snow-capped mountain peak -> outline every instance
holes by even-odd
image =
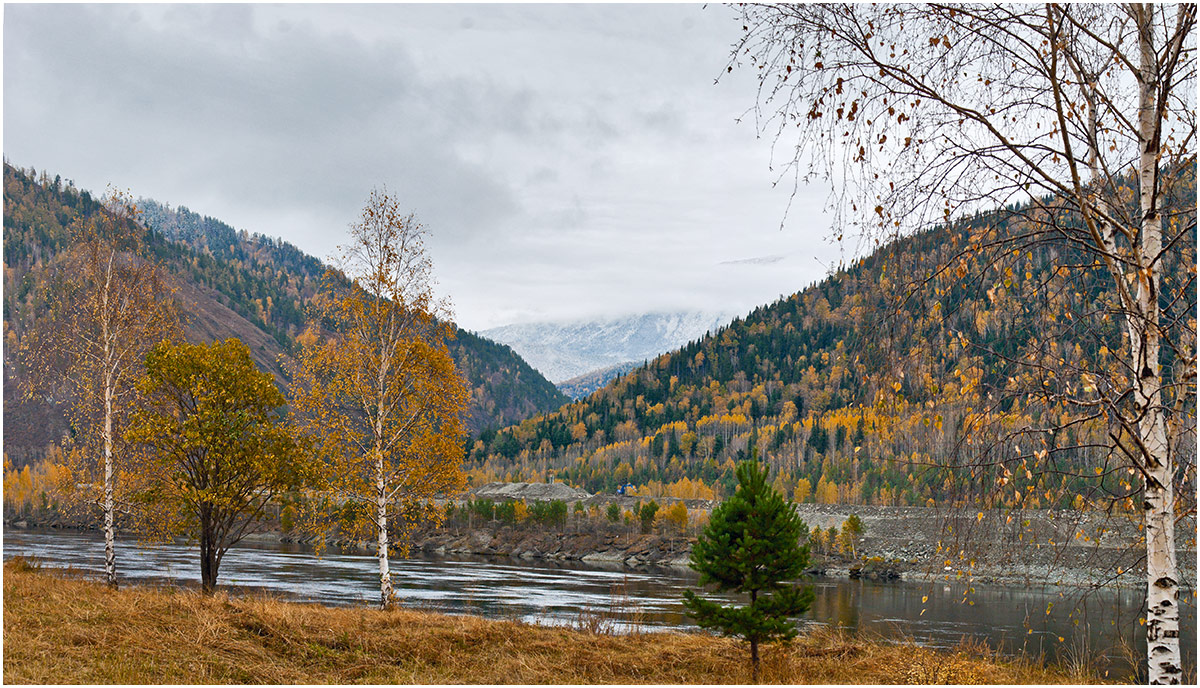
[[[558,383],[598,369],[629,362],[641,362],[677,348],[730,322],[734,316],[729,314],[694,311],[669,313],[648,313],[609,319],[568,322],[545,322],[508,325],[483,331],[481,335],[510,346],[529,363],[554,383]]]

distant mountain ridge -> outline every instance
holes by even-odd
[[[653,312],[609,319],[568,322],[545,322],[517,324],[488,329],[479,334],[510,346],[543,375],[557,384],[601,369],[633,362],[639,364],[698,339],[732,320],[733,315],[715,312],[692,311],[671,313]]]
[[[558,389],[573,400],[582,399],[604,386],[610,381],[644,364],[644,361],[630,361],[600,369],[557,383]]]

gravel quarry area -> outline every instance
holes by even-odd
[[[491,499],[495,501],[522,499],[528,502],[558,499],[570,503],[586,499],[593,495],[583,490],[571,487],[563,483],[489,483],[471,491],[475,499]]]

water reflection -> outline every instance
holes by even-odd
[[[1138,621],[1142,597],[1134,592],[1096,591],[1081,601],[1065,597],[1073,591],[1053,588],[1036,589],[911,583],[885,583],[820,579],[814,581],[815,602],[803,623],[864,629],[892,638],[908,638],[930,646],[952,648],[964,638],[984,639],[991,647],[1054,657],[1077,647],[1091,655],[1124,642],[1140,657],[1146,645]],[[447,613],[465,613],[547,624],[589,625],[601,622],[614,631],[693,627],[680,601],[681,591],[697,584],[694,572],[672,569],[633,570],[499,558],[398,558],[391,561],[397,595],[404,604]],[[327,550],[319,560],[305,547],[271,544],[231,548],[221,566],[220,586],[260,590],[287,598],[338,605],[373,605],[378,601],[377,560],[363,553]],[[99,576],[103,571],[103,546],[97,533],[5,531],[3,557],[35,556],[49,566],[68,567]],[[122,541],[119,552],[119,574],[129,582],[199,585],[198,550],[183,544],[144,546]],[[1195,672],[1195,595],[1188,593],[1182,606],[1185,665]],[[1111,678],[1125,677],[1128,670],[1111,649]]]

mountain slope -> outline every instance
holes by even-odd
[[[322,262],[277,239],[239,231],[214,218],[199,215],[183,207],[173,209],[152,200],[139,201],[145,225],[192,249],[199,264],[186,266],[195,281],[205,283],[225,295],[232,308],[273,336],[284,351],[291,351],[292,343],[304,326],[304,304],[317,290],[327,267]],[[508,347],[456,327],[455,337],[447,344],[470,388],[469,430],[475,433],[485,427],[499,427],[561,406],[568,399]]]
[[[643,362],[700,337],[730,320],[732,315],[701,312],[649,313],[605,320],[566,322],[548,322],[508,325],[483,331],[484,336],[509,345],[553,382],[558,383],[578,376],[630,362]]]
[[[1059,409],[1028,406],[1013,385],[1077,385],[1081,366],[1127,348],[1117,319],[1102,316],[1110,310],[1105,271],[1066,242],[995,254],[973,249],[1022,232],[1006,213],[989,213],[930,229],[887,246],[808,289],[758,309],[717,332],[657,358],[560,410],[481,437],[470,453],[476,482],[498,479],[537,480],[553,475],[590,491],[607,491],[627,482],[685,496],[698,492],[696,481],[727,491],[734,485],[734,461],[756,455],[772,464],[777,488],[800,501],[917,505],[964,490],[987,490],[1001,483],[1027,505],[1063,506],[1051,492],[1031,492],[1039,477],[961,471],[949,484],[944,473],[923,468],[978,449],[958,444],[965,424],[978,424],[984,408],[1005,425],[974,441],[997,442],[1013,431],[1046,424],[1045,414],[1061,418]],[[1101,487],[1084,479],[1106,459],[1088,448],[1108,441],[1102,418],[1024,440],[1027,454],[1052,441],[1061,470],[1050,471],[1061,496]],[[1176,336],[1194,336],[1196,246],[1194,193],[1178,204],[1192,215],[1180,221],[1180,237],[1163,272],[1161,302]],[[1044,380],[1026,379],[1014,361],[1036,354],[1046,364]],[[1120,477],[1101,471],[1104,492],[1121,493]],[[1182,443],[1180,465],[1191,466],[1195,441]],[[1021,445],[1012,441],[1001,449],[1020,460]],[[1172,366],[1172,353],[1164,351],[1164,369]],[[1053,375],[1074,366],[1074,376]]]
[[[235,336],[247,344],[258,366],[284,380],[278,357],[291,351],[304,323],[304,303],[313,296],[326,269],[322,262],[279,240],[236,230],[214,218],[201,216],[184,208],[173,209],[153,201],[142,201],[143,223],[153,230],[147,234],[147,247],[175,276],[183,312],[188,316],[185,334],[190,341],[207,341]],[[89,192],[4,164],[5,362],[9,363],[31,317],[36,317],[35,267],[49,261],[65,244],[72,219],[103,211]],[[533,414],[554,410],[567,399],[509,348],[460,329],[448,346],[470,387],[469,431],[514,423]],[[19,399],[9,366],[5,365],[5,454],[17,464],[38,455],[66,430],[62,417],[45,405]]]
[[[640,366],[643,362],[630,361],[592,371],[561,382],[556,385],[562,392],[573,400],[577,400],[586,397],[606,385],[610,381]]]
[[[467,426],[472,435],[486,428],[498,428],[560,407],[569,400],[565,395],[509,347],[458,328],[455,338],[448,342],[448,347],[459,369],[467,379],[470,394]]]

